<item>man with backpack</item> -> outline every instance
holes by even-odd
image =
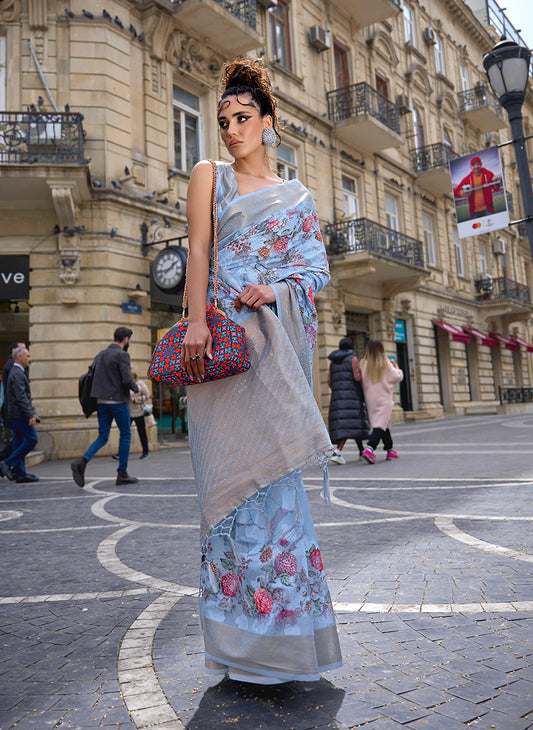
[[[131,438],[129,403],[131,391],[138,392],[138,386],[132,376],[131,370],[130,357],[127,351],[132,337],[132,330],[126,327],[118,327],[114,333],[114,342],[96,355],[92,365],[94,373],[90,396],[97,399],[98,437],[89,447],[83,457],[71,463],[71,467],[74,480],[78,486],[83,487],[85,483],[85,471],[88,463],[98,451],[107,443],[112,423],[115,419],[120,432],[119,449],[119,462],[116,481],[117,486],[137,483],[137,478],[128,476],[127,469]]]

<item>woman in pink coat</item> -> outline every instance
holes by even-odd
[[[393,398],[394,385],[403,379],[403,373],[396,363],[387,357],[382,343],[378,340],[370,340],[367,345],[365,355],[360,364],[361,375],[370,426],[372,430],[367,446],[362,455],[369,464],[376,464],[374,452],[380,440],[383,440],[383,445],[387,453],[386,461],[399,458],[397,452],[393,450],[393,443],[390,430],[392,411],[394,403]]]

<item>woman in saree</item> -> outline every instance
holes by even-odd
[[[189,246],[188,281],[188,328],[182,348],[182,364],[198,384],[188,386],[189,442],[200,502],[202,555],[199,606],[207,672],[226,674],[236,680],[268,685],[292,680],[317,681],[320,672],[342,665],[332,604],[302,478],[302,469],[311,463],[325,468],[333,449],[311,389],[311,359],[318,326],[313,296],[329,281],[328,265],[312,196],[298,180],[281,180],[271,169],[266,148],[276,142],[277,106],[266,70],[256,61],[238,59],[225,67],[222,95],[217,110],[221,137],[234,163],[217,162],[216,200],[218,215],[218,307],[245,329],[251,367],[245,373],[204,383],[204,358],[211,358],[212,338],[206,323],[206,307],[214,306],[211,227],[212,169],[209,160],[198,163],[192,171],[187,198]]]

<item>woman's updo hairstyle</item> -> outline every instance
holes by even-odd
[[[223,101],[231,96],[238,96],[246,93],[250,94],[254,105],[258,107],[261,117],[268,115],[272,118],[274,130],[279,138],[278,128],[279,124],[277,99],[273,96],[271,82],[268,72],[259,61],[245,58],[239,58],[225,65],[222,82],[222,92],[219,104],[219,110]]]

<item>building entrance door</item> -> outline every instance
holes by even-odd
[[[413,410],[411,392],[409,362],[408,351],[406,342],[397,342],[396,345],[397,363],[404,374],[403,380],[399,383],[400,389],[400,404],[404,411],[409,411]]]

